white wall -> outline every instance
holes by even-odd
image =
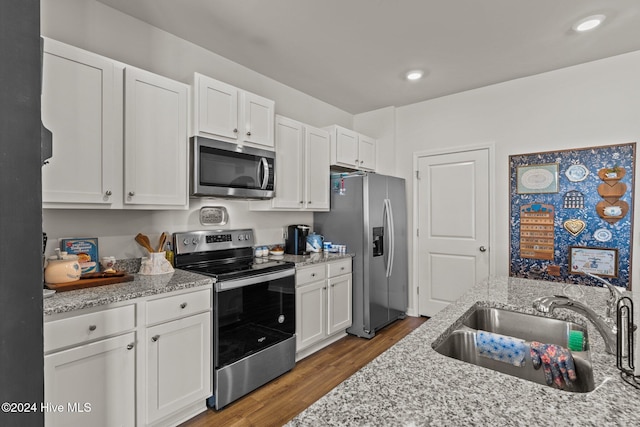
[[[92,0],[41,0],[41,30],[43,35],[188,84],[196,71],[276,101],[276,113],[319,127],[336,124],[351,128],[353,124],[353,115],[282,84],[193,44]],[[282,228],[289,224],[303,223],[312,225],[313,219],[311,213],[250,212],[246,201],[218,200],[192,200],[189,211],[152,212],[147,211],[43,210],[43,229],[49,236],[48,252],[53,251],[59,237],[98,237],[101,256],[134,257],[146,255],[132,239],[138,232],[147,233],[154,242],[162,231],[172,232],[207,228],[199,224],[198,210],[202,206],[226,206],[230,214],[230,221],[224,229],[248,227],[256,229],[257,245],[282,242]]]
[[[363,113],[354,116],[354,120],[353,129],[360,133],[376,138],[377,142],[376,147],[376,172],[382,174],[396,176],[396,171],[395,167],[396,159],[396,146],[395,139],[396,135],[395,120],[395,107],[391,106],[369,112]]]
[[[495,143],[495,190],[496,200],[493,208],[496,226],[494,232],[496,245],[491,249],[496,257],[495,275],[507,275],[509,270],[509,200],[508,155],[633,142],[640,138],[640,51],[615,57],[512,81],[403,107],[396,108],[396,172],[407,179],[409,195],[413,192],[414,179],[413,168],[413,154],[417,152],[480,144]],[[638,266],[640,257],[640,230],[635,228],[633,265]],[[635,267],[632,279],[635,286],[640,286],[640,270]],[[413,307],[415,310],[415,286],[412,284]],[[410,199],[408,210],[411,217],[414,208]],[[634,223],[640,218],[636,210]],[[637,162],[635,174],[640,172]]]

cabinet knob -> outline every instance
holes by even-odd
[[[128,344],[126,348],[128,349],[126,350],[130,350],[134,348],[134,343],[129,343],[131,344]]]
[[[135,192],[134,191],[130,191],[129,193],[128,191],[128,196],[131,197],[135,196]]]
[[[312,273],[311,276],[311,277],[315,277],[316,275],[316,273]]]
[[[238,129],[236,128],[234,128],[233,131],[234,133],[238,133]]]
[[[251,132],[249,130],[246,134],[247,136],[251,136]]]
[[[105,193],[106,196],[108,197],[112,195],[112,191],[111,190],[107,190]]]
[[[298,203],[303,204],[304,204],[304,200],[303,202],[302,200]]]
[[[152,342],[157,342],[160,337],[159,335],[155,335],[151,338]]]
[[[365,162],[361,160],[360,159],[359,163],[362,164]]]
[[[184,302],[180,304],[180,308],[183,309],[187,307],[187,303],[185,302]]]
[[[345,269],[345,267],[341,267],[341,271],[344,271]]]
[[[95,325],[90,325],[89,328],[90,331],[95,331],[97,328],[97,326]]]
[[[309,204],[310,204],[313,202],[311,201],[306,202]]]

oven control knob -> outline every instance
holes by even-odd
[[[183,243],[186,247],[187,246],[191,243],[190,242],[189,240],[185,238],[183,241]]]
[[[250,234],[246,234],[245,236],[245,240],[250,240],[251,237]]]
[[[193,238],[192,241],[193,244],[196,245],[199,243],[199,240],[195,238]]]
[[[244,239],[244,235],[240,234],[238,237],[239,242],[240,241],[243,241]]]

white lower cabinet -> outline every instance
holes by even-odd
[[[99,308],[88,309],[45,317],[44,332],[45,425],[49,426],[139,426],[148,425],[169,426],[178,425],[206,409],[206,400],[212,393],[211,358],[211,326],[212,288],[208,287],[195,290],[178,291],[152,297],[136,299]]]
[[[44,357],[45,369],[45,400],[47,407],[44,413],[47,427],[59,426],[63,427],[76,426],[135,426],[135,333],[132,332],[124,335],[95,342],[48,355]]]
[[[210,358],[211,340],[210,313],[203,313],[146,328],[146,359],[147,381],[146,385],[147,399],[147,424],[151,424],[180,410],[196,402],[203,401],[211,395],[211,363]]]
[[[134,305],[88,313],[82,313],[71,317],[44,323],[45,353],[44,361],[45,403],[44,413],[46,426],[135,426],[136,422],[135,394],[136,390],[135,374],[136,358],[136,342]]]
[[[297,340],[296,344],[297,360],[301,359],[326,346],[345,335],[345,330],[352,324],[352,258],[340,260],[299,268],[296,273],[296,332]]]

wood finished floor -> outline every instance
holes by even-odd
[[[209,410],[182,424],[181,427],[194,427],[213,426],[220,427],[231,426],[235,427],[253,426],[257,427],[282,426],[313,403],[376,357],[426,321],[425,317],[408,317],[402,320],[397,321],[377,332],[375,337],[369,340],[352,336],[345,337],[314,354],[298,362],[291,371],[227,406],[220,411]]]

